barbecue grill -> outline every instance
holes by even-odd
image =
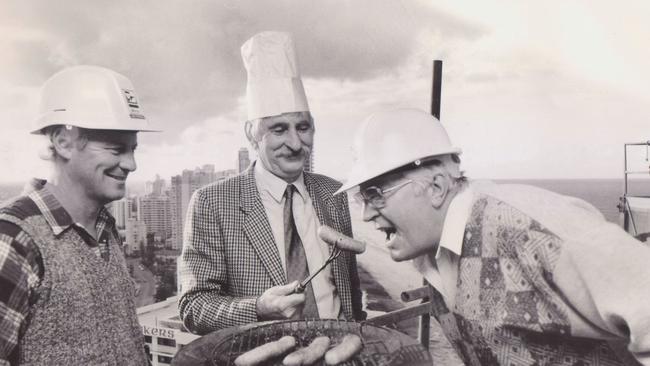
[[[356,366],[417,366],[432,365],[431,355],[420,343],[408,336],[395,330],[363,323],[341,320],[330,319],[326,320],[302,320],[265,322],[230,328],[213,332],[194,341],[179,351],[171,365],[180,366],[200,365],[207,366],[225,366],[234,365],[234,361],[239,355],[259,346],[278,339],[288,334],[296,338],[298,347],[306,347],[316,336],[328,336],[331,340],[331,347],[337,345],[345,335],[350,333],[358,335],[363,341],[363,349],[350,360],[341,365]],[[267,365],[281,365],[284,354],[276,359],[268,360]],[[315,365],[325,365],[322,360]]]

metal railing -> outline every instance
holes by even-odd
[[[632,212],[632,208],[630,207],[629,198],[636,197],[646,197],[644,196],[634,195],[629,193],[629,175],[650,175],[650,167],[645,170],[630,170],[628,163],[628,148],[634,146],[646,146],[646,161],[649,161],[650,141],[644,141],[646,142],[626,143],[624,145],[623,193],[623,195],[620,199],[618,206],[619,212],[623,215],[621,225],[625,231],[635,236],[642,235],[648,233],[639,233]]]
[[[412,318],[419,317],[418,339],[422,346],[429,350],[430,330],[430,315],[433,311],[433,307],[431,301],[434,295],[434,289],[425,282],[425,286],[418,288],[401,292],[401,298],[403,302],[412,302],[420,300],[420,304],[410,306],[383,314],[365,321],[367,323],[378,326],[386,326],[393,327],[398,323]]]

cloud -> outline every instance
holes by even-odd
[[[243,103],[246,76],[239,53],[240,44],[261,30],[282,30],[294,33],[307,94],[317,125],[315,154],[317,170],[342,178],[346,172],[353,131],[364,117],[375,111],[399,105],[429,109],[432,59],[444,59],[442,120],[467,151],[466,163],[481,176],[565,174],[617,176],[619,159],[607,145],[643,135],[649,115],[645,108],[650,98],[650,75],[644,62],[650,55],[645,43],[650,34],[644,15],[650,8],[647,2],[631,0],[624,8],[602,0],[585,4],[554,1],[539,3],[507,1],[503,3],[466,1],[441,2],[419,1],[274,1],[236,0],[180,2],[134,1],[93,2],[74,0],[61,3],[35,1],[0,1],[0,122],[4,126],[0,141],[21,155],[28,144],[23,131],[37,113],[37,87],[50,75],[62,67],[75,64],[99,64],[125,74],[133,81],[146,116],[164,133],[140,135],[138,175],[147,180],[156,173],[166,176],[210,162],[233,168],[238,148],[247,144],[242,135],[241,122],[246,118]],[[28,162],[19,163],[6,150],[0,156],[9,169],[27,172]],[[583,161],[594,158],[601,161],[593,166]]]
[[[278,24],[279,29],[286,29],[294,34],[299,52],[303,73],[312,77],[360,80],[372,78],[400,66],[416,47],[419,35],[424,31],[434,31],[444,34],[448,39],[465,38],[475,38],[481,34],[482,29],[436,9],[423,2],[375,1],[366,0],[353,2],[281,2],[284,6],[262,9],[269,19],[276,19],[276,23],[283,20],[282,14],[299,14],[289,26]]]
[[[188,127],[181,132],[177,140],[160,142],[155,133],[147,134],[143,133],[139,134],[139,145],[136,157],[138,164],[138,169],[132,176],[132,181],[145,181],[158,174],[165,177],[181,174],[183,169],[190,169],[207,164],[214,164],[217,171],[237,168],[237,151],[242,147],[249,147],[243,133],[243,125],[228,115],[209,118]]]
[[[363,80],[397,68],[414,48],[417,35],[424,29],[438,30],[450,38],[471,38],[480,34],[480,29],[434,9],[424,2],[402,2],[366,0],[352,3],[345,1],[322,2],[284,1],[196,1],[190,6],[181,2],[134,1],[91,2],[78,0],[68,2],[64,5],[47,2],[35,5],[31,2],[10,2],[4,5],[2,20],[8,25],[42,35],[36,39],[14,43],[8,47],[15,58],[11,68],[12,82],[16,85],[37,85],[56,70],[72,64],[95,64],[111,68],[132,78],[144,106],[166,130],[177,132],[184,127],[178,123],[193,123],[230,110],[234,107],[236,98],[244,93],[246,76],[239,53],[240,46],[248,38],[259,31],[271,29],[290,31],[294,34],[301,59],[302,73],[310,77]]]

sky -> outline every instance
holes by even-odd
[[[398,107],[430,108],[432,60],[443,60],[441,120],[454,144],[462,149],[463,168],[469,177],[494,179],[621,178],[623,167],[623,143],[650,140],[650,22],[650,1],[634,1],[434,1],[358,0],[354,1],[222,0],[170,1],[153,0],[69,1],[0,0],[0,146],[1,182],[21,182],[33,176],[47,177],[48,164],[37,157],[43,138],[27,134],[38,112],[40,87],[49,76],[66,67],[85,63],[107,67],[130,77],[148,121],[165,132],[139,134],[138,169],[129,179],[134,182],[152,180],[157,173],[164,179],[205,164],[214,164],[218,170],[235,169],[238,149],[249,146],[244,136],[246,74],[239,49],[250,36],[265,30],[287,31],[294,35],[302,77],[316,126],[315,147],[315,171],[344,180],[351,166],[352,143],[356,127],[372,112]],[[648,169],[647,152],[642,146],[631,154],[630,163],[636,169]]]

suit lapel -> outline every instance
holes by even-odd
[[[282,266],[278,251],[266,213],[258,192],[254,177],[254,165],[253,163],[242,177],[242,181],[240,194],[241,200],[241,208],[245,214],[243,229],[252,247],[253,247],[275,285],[282,285],[287,284],[286,275]]]
[[[305,172],[305,184],[312,201],[314,208],[320,224],[329,226],[339,232],[346,233],[339,219],[340,210],[335,203],[332,192],[327,190],[323,185],[318,182],[317,177],[315,177],[309,173]],[[330,253],[332,249],[330,246]]]
[[[329,226],[334,228],[334,224],[331,215],[328,214],[329,209],[328,209],[331,204],[331,195],[328,195],[316,181],[314,177],[305,171],[304,175],[304,179],[307,190],[312,200],[313,205],[320,224]]]
[[[319,183],[316,176],[312,176],[310,173],[304,172],[305,184],[313,203],[316,214],[321,225],[326,225],[331,227],[338,232],[345,233],[345,230],[339,218],[342,213],[336,205],[331,191],[327,190],[324,185]],[[349,269],[346,264],[345,258],[350,254],[343,252],[339,257],[330,264],[333,278],[342,301],[342,307],[348,319],[354,319],[351,309],[343,305],[343,298],[347,294],[351,294]],[[329,252],[333,252],[333,246],[329,245]]]

